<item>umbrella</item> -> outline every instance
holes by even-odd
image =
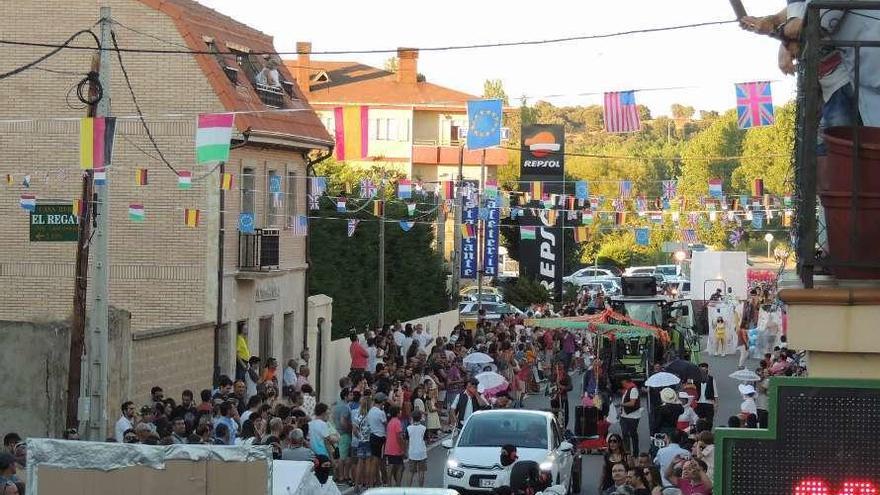
[[[478,373],[475,377],[479,383],[479,387],[482,393],[493,395],[498,392],[505,390],[509,385],[506,379],[501,375],[495,372],[489,371]]]
[[[675,359],[667,364],[664,368],[667,372],[674,374],[679,377],[682,381],[693,380],[694,383],[698,383],[702,381],[702,374],[698,366],[692,362],[681,359]]]
[[[681,380],[674,374],[667,372],[659,372],[652,375],[646,380],[645,385],[654,388],[659,388],[673,386],[679,384]]]
[[[746,368],[735,371],[729,375],[729,377],[739,381],[748,382],[760,381],[761,377],[753,371]]]
[[[463,364],[469,365],[476,364],[486,364],[494,362],[494,359],[490,356],[484,353],[479,352],[475,352],[468,355],[463,359]]]

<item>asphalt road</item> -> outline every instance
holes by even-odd
[[[714,357],[704,353],[703,358],[710,366],[710,372],[716,379],[719,399],[719,405],[715,417],[715,426],[726,426],[727,418],[738,413],[741,400],[737,387],[739,383],[727,376],[737,369],[737,356]],[[600,482],[602,465],[602,455],[583,455],[581,495],[598,495],[598,486]],[[443,471],[445,467],[447,452],[441,445],[437,444],[429,449],[428,466],[428,471],[426,479],[426,486],[433,487],[443,487]],[[526,408],[539,409],[549,408],[549,400],[542,395],[536,395],[526,398]],[[647,418],[643,418],[640,427],[640,442],[642,451],[648,451],[649,437]],[[582,390],[581,375],[574,375],[574,390]],[[749,360],[745,366],[754,369],[757,364],[756,360]],[[573,391],[571,397],[576,396]],[[574,408],[574,401],[570,407]]]

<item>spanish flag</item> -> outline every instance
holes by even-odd
[[[368,146],[369,114],[367,106],[348,106],[344,107],[335,107],[334,112],[336,148],[335,146],[336,159],[342,161],[364,158],[368,156]]]
[[[110,162],[115,132],[115,117],[99,117],[97,118],[82,118],[80,125],[80,161],[81,169],[102,169]]]
[[[579,226],[574,228],[574,241],[580,243],[588,241],[588,228],[583,226]]]
[[[549,224],[551,226],[556,224],[557,218],[557,210],[553,209],[549,209],[547,212],[547,220]]]
[[[382,200],[375,200],[374,203],[373,208],[373,212],[375,216],[380,217],[384,215],[384,201]]]
[[[140,168],[136,170],[136,184],[139,186],[143,186],[148,185],[148,169]]]
[[[531,197],[533,201],[541,201],[543,198],[543,192],[542,183],[539,181],[533,181],[530,186],[530,191]]]
[[[200,217],[200,210],[196,209],[185,209],[185,226],[194,228],[198,226]]]
[[[83,216],[82,215],[83,211],[82,204],[83,204],[81,199],[74,199],[72,203],[72,214],[77,217]]]
[[[230,173],[223,173],[221,176],[221,189],[225,191],[231,190],[233,186],[233,175]]]

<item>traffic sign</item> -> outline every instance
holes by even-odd
[[[865,380],[780,377],[771,379],[769,394],[769,425],[768,429],[719,428],[716,432],[714,495],[880,495],[880,463],[870,461],[870,455],[880,443],[880,380]]]

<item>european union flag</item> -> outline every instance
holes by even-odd
[[[502,100],[473,100],[467,102],[468,121],[467,148],[470,150],[483,149],[495,146],[500,146],[501,142],[502,108]]]
[[[589,189],[587,181],[577,181],[575,184],[575,195],[576,199],[588,199],[589,193]]]

